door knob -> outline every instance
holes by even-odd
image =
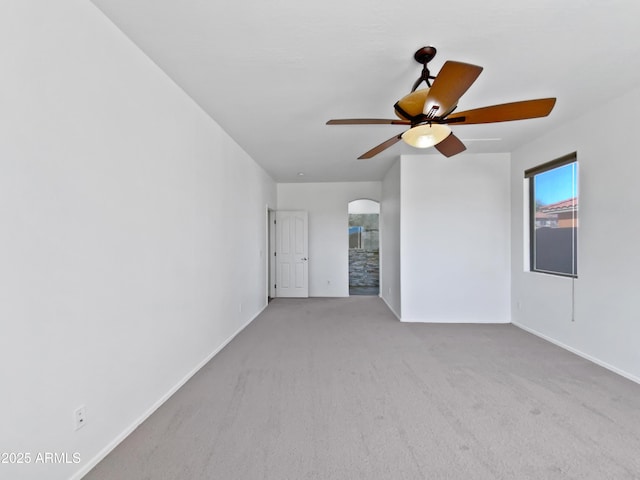
[[[300,260],[305,261],[309,260],[305,257],[304,257]]]

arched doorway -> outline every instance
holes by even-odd
[[[350,202],[348,207],[349,227],[349,295],[379,295],[379,219],[380,207],[379,202],[367,199],[360,199]]]

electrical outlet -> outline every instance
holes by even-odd
[[[84,426],[86,422],[86,409],[84,405],[83,405],[79,407],[74,411],[74,420],[75,430],[78,430]]]
[[[241,314],[243,310],[243,306],[241,301],[239,304],[239,311]]]

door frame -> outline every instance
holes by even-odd
[[[266,236],[266,253],[267,251],[266,267],[267,271],[266,276],[266,301],[267,303],[276,297],[275,286],[275,252],[276,244],[275,239],[276,231],[275,224],[276,210],[272,209],[267,205],[266,210],[267,233]]]

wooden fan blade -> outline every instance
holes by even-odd
[[[458,137],[457,137],[452,133],[439,143],[434,146],[439,152],[447,157],[450,157],[466,150],[466,147]]]
[[[446,123],[467,124],[475,124],[501,122],[542,117],[549,115],[554,106],[557,99],[554,98],[541,99],[522,101],[496,105],[460,112],[448,116],[445,120]]]
[[[390,147],[396,143],[401,140],[401,135],[396,135],[363,154],[357,159],[369,159],[385,150]]]
[[[477,78],[483,69],[482,67],[461,62],[451,61],[446,61],[434,81],[425,101],[423,109],[423,113],[431,117],[443,116],[456,106],[460,97],[464,94]]]
[[[325,124],[330,125],[356,125],[379,124],[406,125],[410,125],[409,121],[402,120],[388,119],[332,119]]]

